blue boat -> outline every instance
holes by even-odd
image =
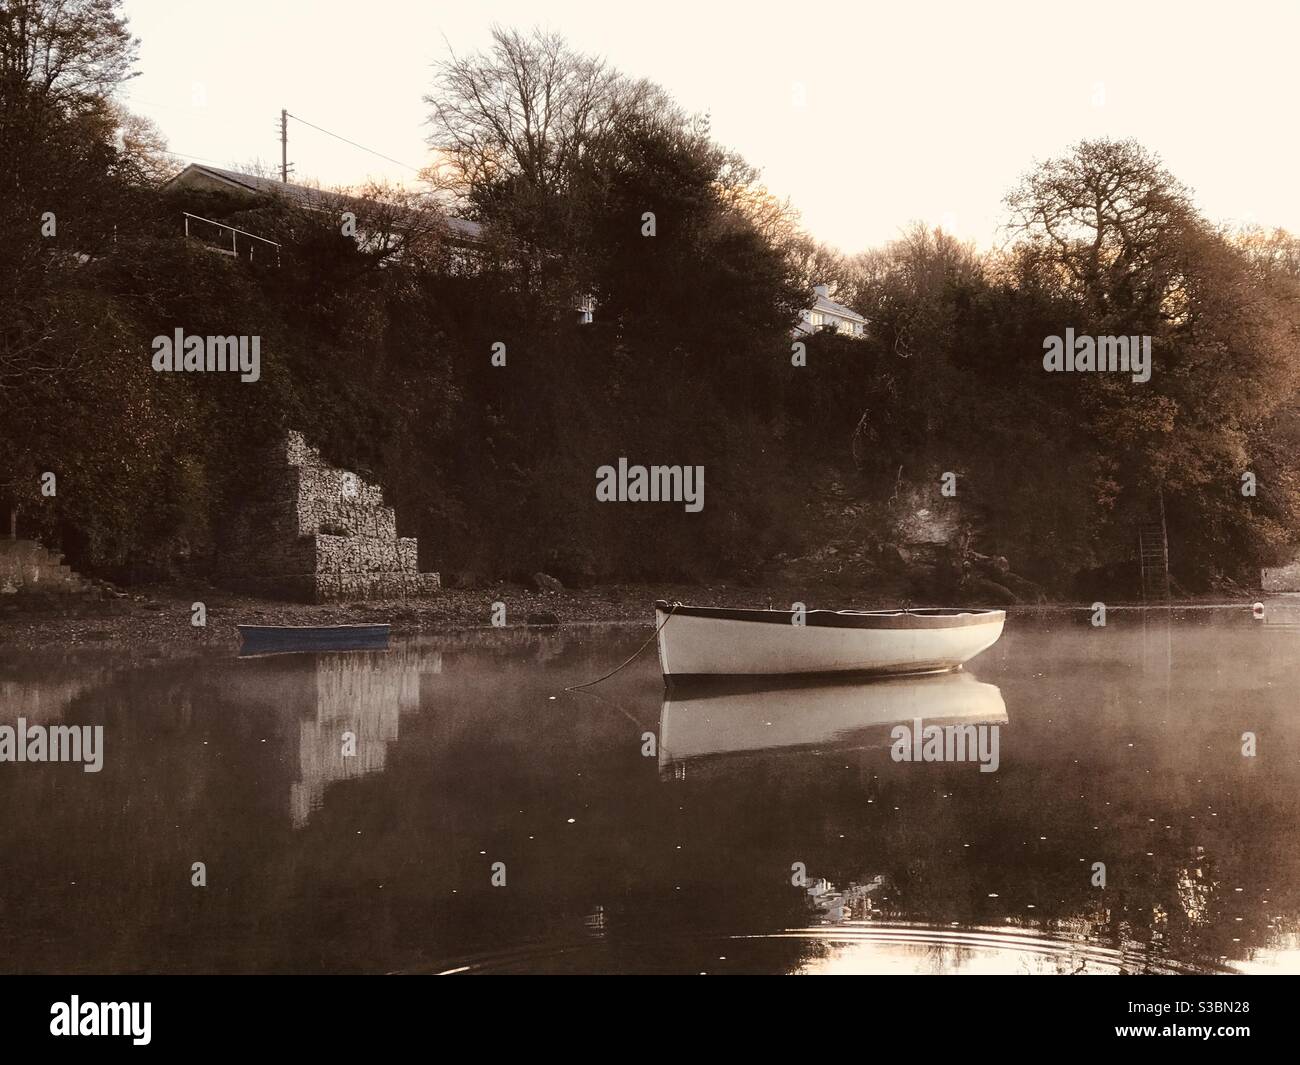
[[[387,650],[391,625],[386,623],[321,626],[285,626],[237,625],[241,640],[240,656],[305,652],[365,650]]]

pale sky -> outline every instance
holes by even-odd
[[[1300,0],[1030,2],[909,0],[818,3],[530,0],[368,0],[362,4],[337,0],[125,0],[125,10],[141,43],[140,76],[125,86],[123,103],[160,124],[173,151],[224,166],[260,160],[279,166],[279,108],[417,168],[428,162],[424,102],[436,59],[487,47],[491,25],[560,30],[579,50],[603,56],[618,70],[663,84],[687,110],[711,111],[714,136],[761,168],[765,185],[793,202],[811,234],[850,253],[894,238],[912,220],[930,221],[985,247],[996,242],[1004,195],[1023,171],[1088,136],[1134,137],[1159,154],[1212,220],[1300,227]],[[413,172],[290,121],[290,156],[298,176],[330,184],[359,184],[369,177],[414,180]]]

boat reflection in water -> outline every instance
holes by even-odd
[[[749,680],[672,682],[665,693],[660,720],[659,755],[661,768],[690,760],[729,753],[846,743],[855,741],[888,743],[888,733],[878,737],[871,734],[882,727],[923,719],[927,725],[1005,723],[1008,714],[999,688],[964,671],[941,674],[852,682],[788,682],[774,685],[771,678]]]
[[[286,626],[236,625],[241,641],[239,658],[258,657],[275,654],[293,654],[323,652],[340,652],[370,650],[386,650],[389,644],[390,626],[386,624],[353,624],[322,626]]]

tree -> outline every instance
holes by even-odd
[[[1158,159],[1135,141],[1100,139],[1081,142],[1066,156],[1045,162],[1029,173],[1006,199],[1012,215],[1009,227],[1013,235],[1028,241],[1057,273],[1061,287],[1070,293],[1099,325],[1114,317],[1153,325],[1180,279],[1174,247],[1180,235],[1201,225],[1186,188],[1163,167]]]
[[[558,34],[535,31],[530,35],[495,27],[491,52],[469,57],[452,57],[439,65],[435,91],[424,99],[432,107],[430,144],[453,165],[448,186],[468,204],[505,180],[516,178],[540,196],[554,196],[566,190],[583,150],[609,130],[621,102],[630,92],[623,79],[598,60],[574,52]]]
[[[1116,519],[1141,519],[1162,495],[1186,577],[1195,580],[1216,568],[1216,560],[1248,567],[1277,542],[1271,520],[1296,513],[1300,501],[1284,493],[1269,500],[1273,518],[1263,521],[1264,507],[1245,504],[1235,490],[1251,459],[1250,441],[1257,427],[1294,398],[1300,379],[1300,319],[1285,241],[1233,242],[1198,215],[1186,188],[1135,141],[1083,141],[1065,157],[1040,164],[1008,197],[1019,242],[1011,251],[1010,273],[1017,284],[1063,300],[1054,334],[1071,325],[1079,334],[1149,336],[1153,360],[1151,381],[1140,384],[1114,374],[1074,374],[1060,384],[1063,413],[1088,427],[1097,454],[1093,466]],[[1284,475],[1272,481],[1276,489],[1290,482]]]
[[[120,83],[133,75],[131,69],[136,59],[138,42],[130,35],[125,17],[121,13],[121,0],[9,0],[0,11],[0,95],[11,101],[28,93],[56,108],[73,109],[92,101],[102,101]]]
[[[66,265],[70,253],[92,254],[113,225],[107,215],[117,203],[126,165],[115,144],[116,122],[108,92],[129,75],[137,51],[116,0],[16,0],[0,9],[0,221],[7,238],[0,247],[0,291],[17,300],[27,288],[40,285],[53,257]],[[12,371],[12,353],[7,368]]]
[[[783,457],[765,443],[779,398],[776,371],[789,362],[791,329],[808,295],[793,280],[790,258],[775,237],[788,226],[788,213],[759,187],[754,167],[710,139],[707,122],[686,113],[661,87],[623,77],[599,60],[578,54],[554,34],[496,31],[490,53],[441,64],[432,106],[430,143],[442,154],[441,187],[487,228],[496,293],[491,338],[525,354],[508,373],[470,372],[464,386],[469,409],[482,415],[469,434],[487,440],[494,484],[507,483],[543,521],[529,536],[549,530],[556,571],[665,569],[738,565],[755,539],[731,528],[753,529],[770,524],[757,515],[772,504],[775,465]],[[720,476],[703,516],[591,507],[590,473],[613,454],[681,452],[684,442]],[[586,295],[595,297],[595,325],[575,331],[572,308]],[[702,563],[710,539],[733,553]],[[712,539],[701,527],[719,523]]]
[[[40,419],[33,400],[59,376],[72,373],[85,356],[89,338],[77,324],[96,312],[81,305],[72,280],[81,264],[101,250],[129,210],[131,169],[114,144],[115,125],[107,97],[112,88],[129,76],[137,51],[117,0],[12,0],[0,7],[0,231],[0,289],[6,312],[0,328],[0,485],[11,511],[36,489],[30,474],[34,443],[33,432]]]
[[[156,186],[160,186],[178,173],[181,168],[172,154],[168,151],[166,138],[154,120],[131,112],[119,105],[111,105],[110,110],[117,129],[117,142],[125,161],[130,165],[147,181]]]

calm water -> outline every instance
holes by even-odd
[[[1267,623],[1244,611],[1112,612],[1104,629],[1089,627],[1086,612],[1012,615],[1002,641],[959,675],[871,684],[664,692],[653,650],[590,694],[562,691],[613,668],[647,637],[641,628],[487,633],[395,643],[391,651],[253,658],[90,652],[0,653],[0,723],[104,725],[104,769],[91,775],[77,766],[0,763],[0,967],[5,971],[1017,972],[1300,971],[1300,613],[1272,603]],[[918,718],[998,726],[999,767],[892,761],[890,728]],[[206,864],[207,887],[191,886],[193,862]],[[1256,734],[1257,756],[1242,756],[1243,732]],[[1106,888],[1092,886],[1094,862],[1105,862]],[[343,757],[344,732],[356,735],[356,756]]]

